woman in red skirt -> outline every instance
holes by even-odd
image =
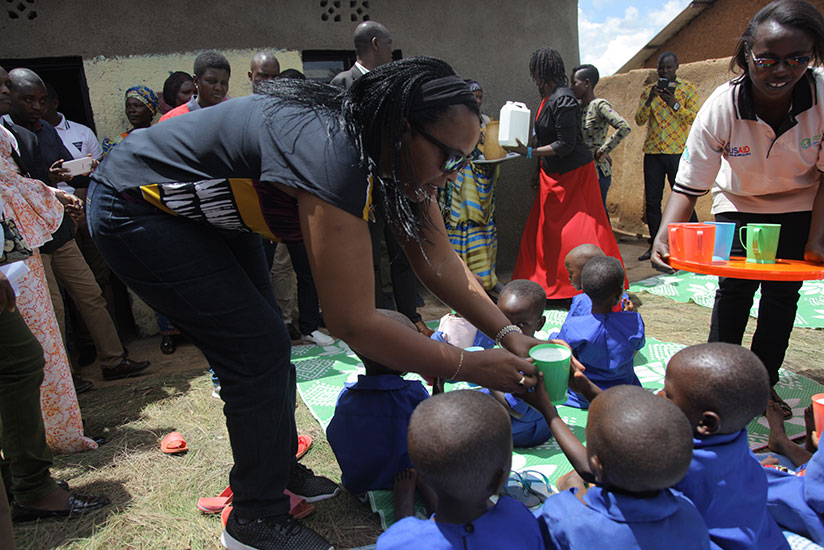
[[[530,60],[530,73],[543,99],[535,119],[535,148],[522,145],[509,149],[530,158],[539,157],[539,173],[538,194],[528,217],[522,237],[513,279],[527,279],[542,284],[548,299],[566,299],[580,293],[571,286],[564,262],[567,253],[577,246],[586,243],[597,244],[607,255],[622,259],[602,203],[595,165],[591,154],[582,140],[580,105],[569,87],[562,58],[556,50],[546,47],[532,53]]]

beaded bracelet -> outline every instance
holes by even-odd
[[[449,380],[456,381],[459,373],[461,369],[464,357],[464,350],[461,350],[458,364],[457,368],[455,372]]]
[[[497,334],[494,339],[496,345],[500,346],[504,337],[508,334],[512,332],[517,332],[522,334],[521,329],[515,325],[510,324],[502,328]]]
[[[527,159],[532,159],[533,153],[533,148],[531,147],[527,147],[527,156],[526,154]]]

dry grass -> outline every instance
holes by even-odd
[[[216,549],[221,528],[219,516],[205,516],[195,509],[197,497],[218,495],[226,486],[232,462],[222,411],[222,402],[211,397],[211,385],[205,361],[188,345],[169,358],[157,355],[151,374],[138,378],[107,384],[95,380],[100,387],[81,396],[81,406],[87,422],[87,433],[105,435],[107,442],[96,451],[55,457],[54,478],[68,480],[74,490],[91,494],[106,494],[112,499],[112,506],[83,518],[25,524],[14,529],[18,548],[34,550],[61,548],[77,550],[128,549]],[[305,520],[340,549],[374,543],[380,532],[379,524],[366,506],[344,491],[339,497],[316,504],[316,513]],[[317,472],[339,481],[340,471],[320,428],[301,401],[296,414],[300,433],[309,433],[316,443],[301,461]],[[190,451],[184,455],[168,456],[159,452],[159,441],[169,431],[181,431],[186,438]],[[131,344],[132,356],[143,357],[157,349],[158,339],[149,339]],[[189,368],[180,372],[172,366],[185,358]]]

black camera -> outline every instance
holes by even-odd
[[[675,80],[671,81],[666,78],[659,78],[658,81],[657,86],[661,91],[668,89],[673,92],[678,84]]]

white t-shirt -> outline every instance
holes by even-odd
[[[711,190],[713,197],[712,214],[728,212],[775,213],[810,211],[824,170],[824,153],[821,140],[824,129],[824,72],[810,69],[794,89],[791,109],[778,137],[772,127],[755,115],[749,84],[729,82],[719,86],[701,107],[691,128],[684,153],[681,158],[674,189],[688,195],[702,195]]]
[[[101,160],[103,155],[100,145],[95,135],[91,129],[79,123],[67,120],[62,113],[57,113],[60,117],[60,121],[55,127],[63,143],[74,159],[85,157],[90,154],[95,160]]]

